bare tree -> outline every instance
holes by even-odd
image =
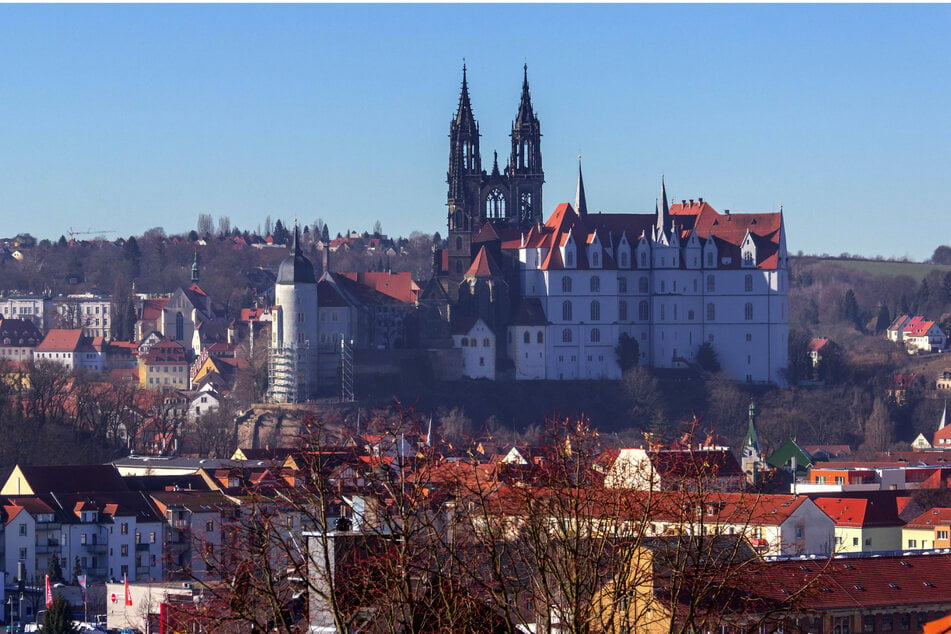
[[[199,236],[203,237],[212,235],[214,230],[214,221],[211,214],[202,213],[198,215],[197,230]]]

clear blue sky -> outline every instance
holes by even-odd
[[[229,215],[233,226],[255,230],[267,216],[309,223],[323,217],[334,233],[350,228],[368,229],[379,219],[386,233],[405,236],[414,230],[444,232],[449,122],[457,104],[463,57],[467,60],[474,112],[481,125],[484,166],[490,167],[493,148],[507,156],[509,127],[517,110],[523,61],[528,63],[534,105],[542,124],[546,217],[558,202],[574,200],[577,153],[582,154],[590,210],[652,212],[662,172],[673,199],[704,197],[721,211],[773,211],[783,205],[791,252],[928,257],[937,245],[950,242],[948,216],[951,182],[951,6],[945,5],[528,5],[99,5],[0,5],[0,236],[24,231],[54,239],[68,230],[111,229],[128,236],[159,225],[172,234],[195,228],[198,214]]]

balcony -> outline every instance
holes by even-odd
[[[135,550],[138,552],[145,551],[149,551],[150,547],[150,543],[140,543],[135,545]]]
[[[182,519],[178,520],[173,520],[168,523],[173,528],[180,530],[186,530],[190,529],[190,524],[189,520]]]
[[[81,545],[82,548],[91,553],[98,554],[105,554],[107,550],[107,544],[92,543],[89,543]]]

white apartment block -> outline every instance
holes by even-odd
[[[32,322],[44,333],[48,325],[46,312],[51,306],[51,300],[48,296],[22,293],[12,293],[0,297],[0,317],[7,319],[24,319]]]

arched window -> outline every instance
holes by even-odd
[[[499,219],[506,218],[506,203],[504,194],[501,190],[496,188],[490,191],[486,200],[486,214],[487,218],[497,218]]]
[[[618,293],[628,293],[628,281],[626,277],[623,276],[618,278]]]
[[[472,347],[476,347],[478,346],[478,342],[476,338],[474,338],[474,337],[470,339],[470,346]]]
[[[531,221],[533,217],[533,211],[532,196],[531,192],[523,192],[520,196],[520,219],[523,221]]]
[[[590,291],[594,293],[600,291],[600,278],[597,276],[593,276],[590,281]]]
[[[642,300],[638,306],[638,317],[640,321],[647,321],[649,317],[649,306],[647,300]]]
[[[567,267],[574,267],[574,250],[566,250],[565,258],[566,262],[565,263]]]
[[[593,328],[590,334],[590,341],[593,343],[600,343],[600,330],[597,328]]]
[[[707,317],[706,317],[708,321],[714,321],[716,317],[715,303],[708,303],[707,306]]]
[[[570,301],[564,301],[562,308],[562,317],[564,321],[572,321],[572,305]]]
[[[752,251],[746,251],[743,255],[743,259],[744,265],[748,266],[752,266],[754,264],[753,255]]]
[[[642,268],[646,268],[647,266],[647,254],[643,251],[640,256],[640,267]]]
[[[744,287],[746,292],[752,292],[753,288],[753,278],[751,274],[746,274],[744,280]]]
[[[595,250],[592,254],[592,266],[596,268],[600,267],[600,256],[598,252],[596,251]]]
[[[591,321],[597,321],[601,319],[600,310],[600,305],[599,301],[595,300],[590,303],[590,317]]]
[[[566,328],[564,328],[562,334],[562,339],[563,343],[571,343],[572,339],[572,334],[570,329]]]
[[[543,331],[538,331],[536,339],[537,344],[542,344],[544,341]]]
[[[688,310],[688,319],[689,321],[693,321],[695,318],[695,314],[694,310],[690,309],[692,310]]]
[[[744,314],[745,320],[749,321],[753,319],[753,303],[746,303],[744,309]]]
[[[712,251],[708,251],[706,255],[706,266],[709,267],[713,267],[714,265],[714,255]]]
[[[643,276],[639,279],[638,286],[639,293],[647,293],[649,289],[649,284],[647,276]]]
[[[627,251],[625,250],[620,252],[619,256],[620,266],[623,268],[628,268],[629,264],[629,260]]]
[[[621,300],[618,305],[619,313],[619,321],[627,321],[628,317],[628,305],[625,300]]]
[[[570,276],[565,275],[561,281],[562,292],[566,293],[570,293],[572,289],[572,280]]]
[[[483,345],[484,347],[488,347],[490,346],[490,342],[489,338],[484,338],[483,341]]]
[[[715,276],[711,274],[707,276],[706,281],[706,288],[707,292],[715,292],[716,286]]]
[[[530,333],[526,330],[523,336],[523,340],[525,344],[529,344],[531,340]]]
[[[181,312],[177,312],[175,319],[175,340],[180,341],[184,339],[184,318]]]
[[[461,251],[463,247],[462,245],[463,245],[462,237],[457,236],[456,239],[456,250]]]

